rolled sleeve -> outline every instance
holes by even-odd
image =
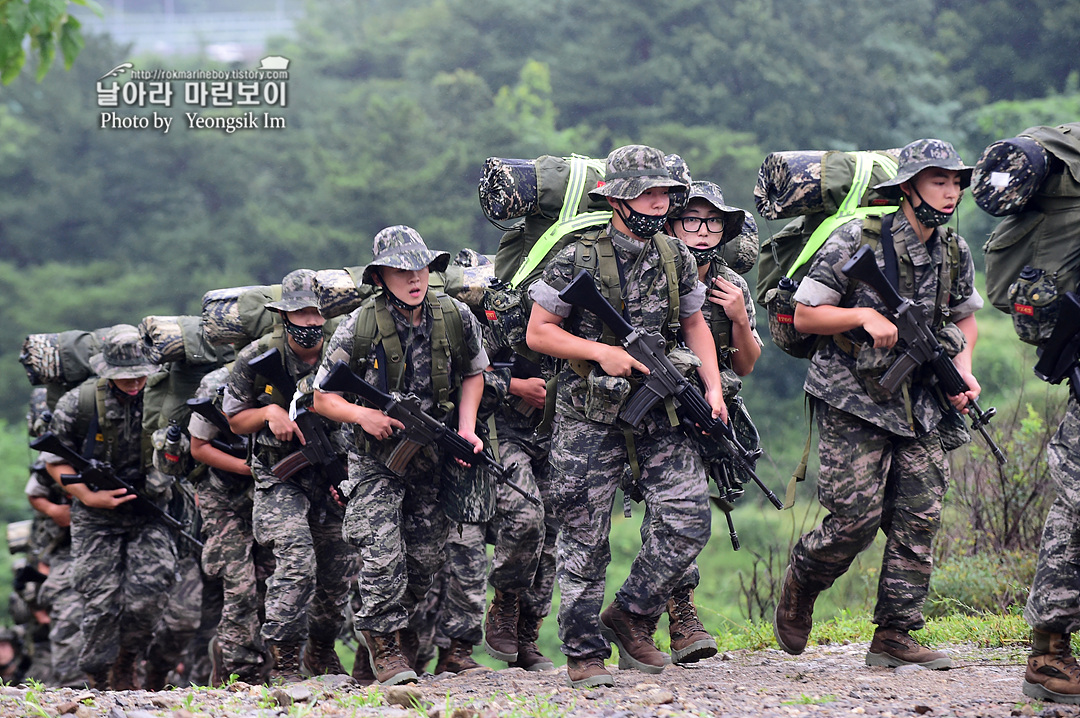
[[[793,301],[812,307],[824,305],[838,306],[842,298],[841,294],[823,283],[806,276],[800,283],[798,288],[793,296]]]
[[[698,280],[691,291],[680,297],[679,308],[679,312],[680,318],[685,318],[702,309],[706,296],[706,286]]]
[[[534,302],[549,312],[565,319],[570,316],[573,306],[559,298],[559,291],[547,283],[543,280],[538,280],[531,285],[529,289],[529,296]]]
[[[984,301],[976,288],[969,297],[955,306],[951,310],[951,319],[955,322],[966,318],[972,315],[984,306]]]

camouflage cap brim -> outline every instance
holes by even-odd
[[[647,175],[636,177],[617,177],[613,179],[605,180],[603,184],[589,191],[589,197],[595,200],[601,197],[627,200],[636,198],[649,189],[656,187],[670,187],[685,191],[688,187],[683,183],[669,177],[657,176],[654,171]]]
[[[713,182],[692,182],[687,200],[687,204],[696,199],[703,199],[722,214],[724,222],[724,231],[720,243],[724,244],[738,236],[742,230],[746,215],[744,210],[726,204],[719,187]]]
[[[88,361],[94,373],[99,376],[108,379],[135,379],[149,376],[160,370],[160,366],[141,360],[129,365],[122,365],[106,361],[103,352],[90,356]]]
[[[936,168],[960,172],[961,190],[970,185],[973,168],[964,164],[954,147],[946,141],[935,139],[920,139],[906,145],[900,152],[898,170],[895,177],[878,184],[872,188],[887,197],[896,197],[900,195],[899,185],[912,179],[920,172],[929,168]]]
[[[381,254],[365,267],[363,278],[363,283],[374,284],[372,277],[373,271],[379,267],[388,267],[416,271],[426,267],[435,272],[445,272],[450,262],[450,254],[446,252],[438,252],[424,248],[406,245]]]
[[[300,310],[306,308],[311,307],[319,309],[319,304],[317,296],[313,291],[301,291],[299,292],[293,292],[283,293],[282,299],[272,302],[268,302],[263,305],[266,309],[277,311],[282,313]]]

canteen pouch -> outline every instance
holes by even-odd
[[[615,423],[623,406],[631,393],[631,386],[629,380],[624,377],[617,377],[599,374],[594,369],[588,376],[584,410],[584,414],[588,420],[603,424],[610,425]]]
[[[954,410],[943,411],[942,419],[938,424],[937,429],[942,446],[946,452],[954,450],[971,441],[971,436],[963,416]]]
[[[774,343],[786,353],[797,358],[808,358],[812,354],[817,335],[801,333],[794,328],[795,303],[793,297],[799,285],[797,281],[788,277],[783,277],[775,287],[767,291],[764,298],[764,306],[767,312],[770,335]]]
[[[1056,276],[1049,274],[1044,270],[1025,265],[1017,278],[1008,288],[1008,300],[1009,312],[1012,317],[1015,331],[1019,338],[1026,343],[1038,345],[1048,340],[1058,319],[1059,308]]]
[[[526,308],[523,304],[521,292],[505,286],[485,291],[482,301],[482,305],[487,319],[492,328],[502,334],[500,346],[514,347],[525,344],[528,315]]]

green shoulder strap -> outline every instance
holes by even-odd
[[[677,251],[672,242],[681,241],[663,234],[658,234],[653,236],[653,241],[658,251],[667,281],[668,299],[668,310],[667,323],[671,338],[676,336],[680,328],[680,299],[677,266]]]
[[[580,212],[581,208],[587,205],[587,190],[586,186],[587,172],[591,167],[602,177],[606,170],[606,161],[591,159],[576,155],[567,158],[570,165],[570,173],[562,207],[558,219],[539,237],[518,269],[509,282],[511,288],[517,288],[545,258],[558,241],[568,234],[599,224],[606,224],[612,216],[612,211]]]
[[[272,331],[264,335],[257,340],[257,357],[261,355],[272,348],[276,348],[279,353],[283,368],[285,368],[285,343],[284,324],[276,323]],[[283,395],[279,392],[274,392],[264,376],[256,375],[255,380],[255,396],[257,400],[265,394],[269,396],[271,401],[287,410],[293,397]]]
[[[459,376],[463,367],[462,360],[464,353],[463,325],[460,312],[453,299],[447,295],[430,290],[428,297],[433,317],[432,340],[431,345],[432,383],[435,402],[446,412],[451,411],[456,403],[451,400],[451,385],[449,372],[451,360]]]

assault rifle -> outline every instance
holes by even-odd
[[[646,413],[658,402],[670,396],[675,400],[677,410],[685,425],[689,427],[696,425],[702,433],[718,441],[723,451],[750,476],[772,504],[779,510],[783,508],[783,503],[772,491],[768,489],[754,471],[754,464],[761,453],[760,449],[750,452],[740,444],[730,425],[712,417],[712,409],[703,395],[669,360],[665,352],[666,342],[660,334],[639,332],[600,294],[591,275],[586,270],[582,270],[559,294],[560,300],[592,312],[617,336],[627,352],[647,367],[650,372],[646,380],[620,412],[620,418],[633,426],[637,426]]]
[[[404,437],[395,448],[387,461],[387,467],[400,476],[416,452],[425,446],[435,445],[454,458],[470,464],[478,462],[490,469],[499,482],[503,483],[537,506],[542,505],[540,499],[532,495],[509,478],[507,469],[485,451],[474,453],[474,446],[459,434],[421,409],[419,400],[414,394],[398,398],[380,390],[352,371],[346,362],[338,360],[322,383],[320,388],[326,391],[351,393],[360,397],[376,407],[388,416],[401,422],[404,426]]]
[[[183,530],[183,524],[161,507],[139,494],[132,485],[116,474],[109,463],[85,457],[50,431],[30,442],[30,447],[36,450],[55,454],[69,463],[79,473],[62,475],[61,479],[64,485],[83,483],[93,491],[121,489],[125,489],[128,494],[137,497],[129,503],[139,512],[148,510],[156,514],[181,536],[200,548],[204,545],[196,538]]]
[[[225,415],[215,406],[213,400],[209,397],[189,399],[185,402],[191,410],[208,420],[219,432],[219,436],[210,442],[212,446],[233,456],[240,458],[246,458],[248,454],[248,437],[235,434],[232,430]]]
[[[908,348],[886,371],[879,381],[883,388],[894,393],[906,378],[917,368],[925,364],[929,366],[946,396],[955,396],[967,391],[969,387],[930,328],[930,320],[923,306],[900,296],[878,267],[871,246],[865,244],[841,267],[841,272],[850,278],[866,283],[877,293],[890,312],[889,319],[897,326],[899,338],[905,341]],[[975,399],[970,399],[968,405],[972,428],[979,432],[999,465],[1004,465],[1008,459],[986,430],[989,422],[997,410],[992,407],[984,411]],[[949,405],[943,405],[942,409],[956,411]]]
[[[300,470],[309,467],[319,467],[336,489],[347,477],[347,468],[328,437],[324,416],[302,409],[296,413],[293,420],[305,439],[302,448],[286,456],[271,467],[271,473],[283,481],[289,479]],[[288,398],[296,394],[296,385],[285,369],[279,349],[273,348],[249,361],[249,367],[265,378],[273,390]]]
[[[1039,359],[1034,368],[1035,374],[1042,380],[1052,384],[1057,384],[1067,377],[1073,397],[1080,401],[1080,364],[1078,364],[1078,351],[1080,351],[1080,300],[1074,292],[1069,291],[1064,294],[1059,302],[1059,315],[1053,331],[1047,343],[1038,351]]]

